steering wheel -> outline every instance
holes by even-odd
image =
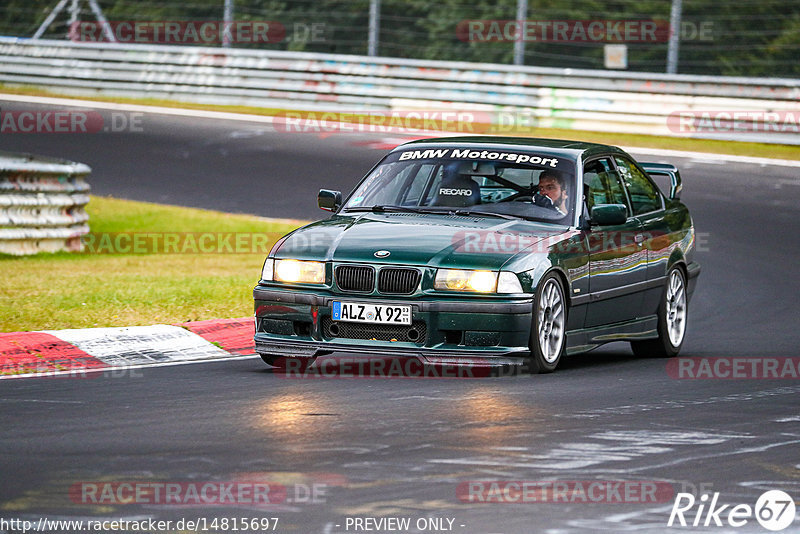
[[[501,200],[500,202],[510,202],[514,201],[523,202],[533,202],[533,198],[532,193],[528,190],[521,190]]]

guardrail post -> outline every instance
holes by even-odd
[[[679,50],[681,28],[682,8],[682,0],[672,0],[671,14],[670,19],[670,34],[668,43],[667,74],[673,74],[677,73],[677,69]]]
[[[224,5],[224,12],[223,16],[224,22],[223,41],[222,44],[223,47],[231,47],[230,36],[230,30],[231,24],[233,20],[233,8],[234,10],[233,1],[235,0],[225,0]]]
[[[514,65],[524,65],[525,43],[524,37],[525,33],[524,28],[525,20],[527,19],[528,5],[527,0],[517,0],[517,12],[516,17],[519,28],[519,35],[514,44]]]
[[[380,0],[370,0],[369,19],[368,52],[368,56],[376,56],[378,53],[379,33],[380,21]]]

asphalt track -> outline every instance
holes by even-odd
[[[0,381],[0,474],[0,519],[154,518],[174,521],[183,518],[280,517],[278,532],[366,532],[347,527],[347,518],[401,517],[453,519],[452,532],[474,533],[657,532],[767,532],[752,517],[744,527],[666,527],[673,501],[613,503],[599,502],[465,503],[456,490],[466,481],[655,481],[668,483],[674,492],[719,493],[719,503],[753,505],[764,490],[781,489],[800,501],[800,381],[796,379],[672,379],[664,360],[635,359],[626,345],[620,344],[568,359],[555,375],[463,379],[348,378],[345,372],[323,379],[300,379],[274,373],[257,359],[107,373],[94,379],[29,379]],[[66,157],[91,164],[93,192],[99,194],[279,217],[316,218],[315,193],[321,187],[347,190],[379,158],[383,136],[276,133],[265,125],[146,115],[141,133],[2,135],[2,149]],[[685,202],[691,209],[699,235],[697,260],[704,266],[690,310],[690,324],[683,356],[763,358],[798,356],[800,304],[797,297],[800,218],[800,169],[696,159],[670,159],[682,168]],[[252,480],[286,484],[290,500],[263,509],[252,505],[182,506],[161,503],[81,504],[69,499],[74,484],[131,481],[159,483]],[[316,483],[327,492],[315,502],[304,502],[304,489]],[[784,532],[800,532],[800,517]],[[31,109],[31,105],[13,104],[2,108]]]

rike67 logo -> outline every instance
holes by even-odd
[[[703,494],[698,500],[691,493],[678,493],[671,511],[667,526],[685,527],[690,526],[694,527],[725,526],[737,528],[748,524],[754,519],[764,528],[771,531],[780,531],[785,529],[794,522],[796,506],[792,498],[785,492],[778,490],[770,490],[762,494],[757,500],[754,507],[747,504],[732,505],[728,504],[718,505],[719,492],[714,492],[709,502],[709,494]]]

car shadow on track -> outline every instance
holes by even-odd
[[[593,350],[589,352],[567,356],[563,359],[558,368],[558,371],[604,366],[637,361],[656,361],[656,359],[644,358],[638,357],[632,353],[631,349],[621,344],[617,346],[604,347]],[[662,360],[657,360],[666,362],[666,359]]]
[[[473,358],[469,365],[461,364],[454,360],[438,363],[423,362],[415,357],[367,356],[342,356],[334,354],[320,357],[310,366],[291,358],[279,362],[279,367],[271,367],[265,364],[263,369],[255,371],[274,375],[279,378],[300,379],[413,378],[462,379],[497,378],[530,375],[527,365],[489,365],[490,360]],[[595,370],[621,365],[635,365],[637,361],[649,366],[655,362],[666,364],[667,359],[653,359],[636,357],[627,347],[620,344],[616,347],[605,347],[586,353],[564,357],[555,374],[578,372],[585,369]]]

